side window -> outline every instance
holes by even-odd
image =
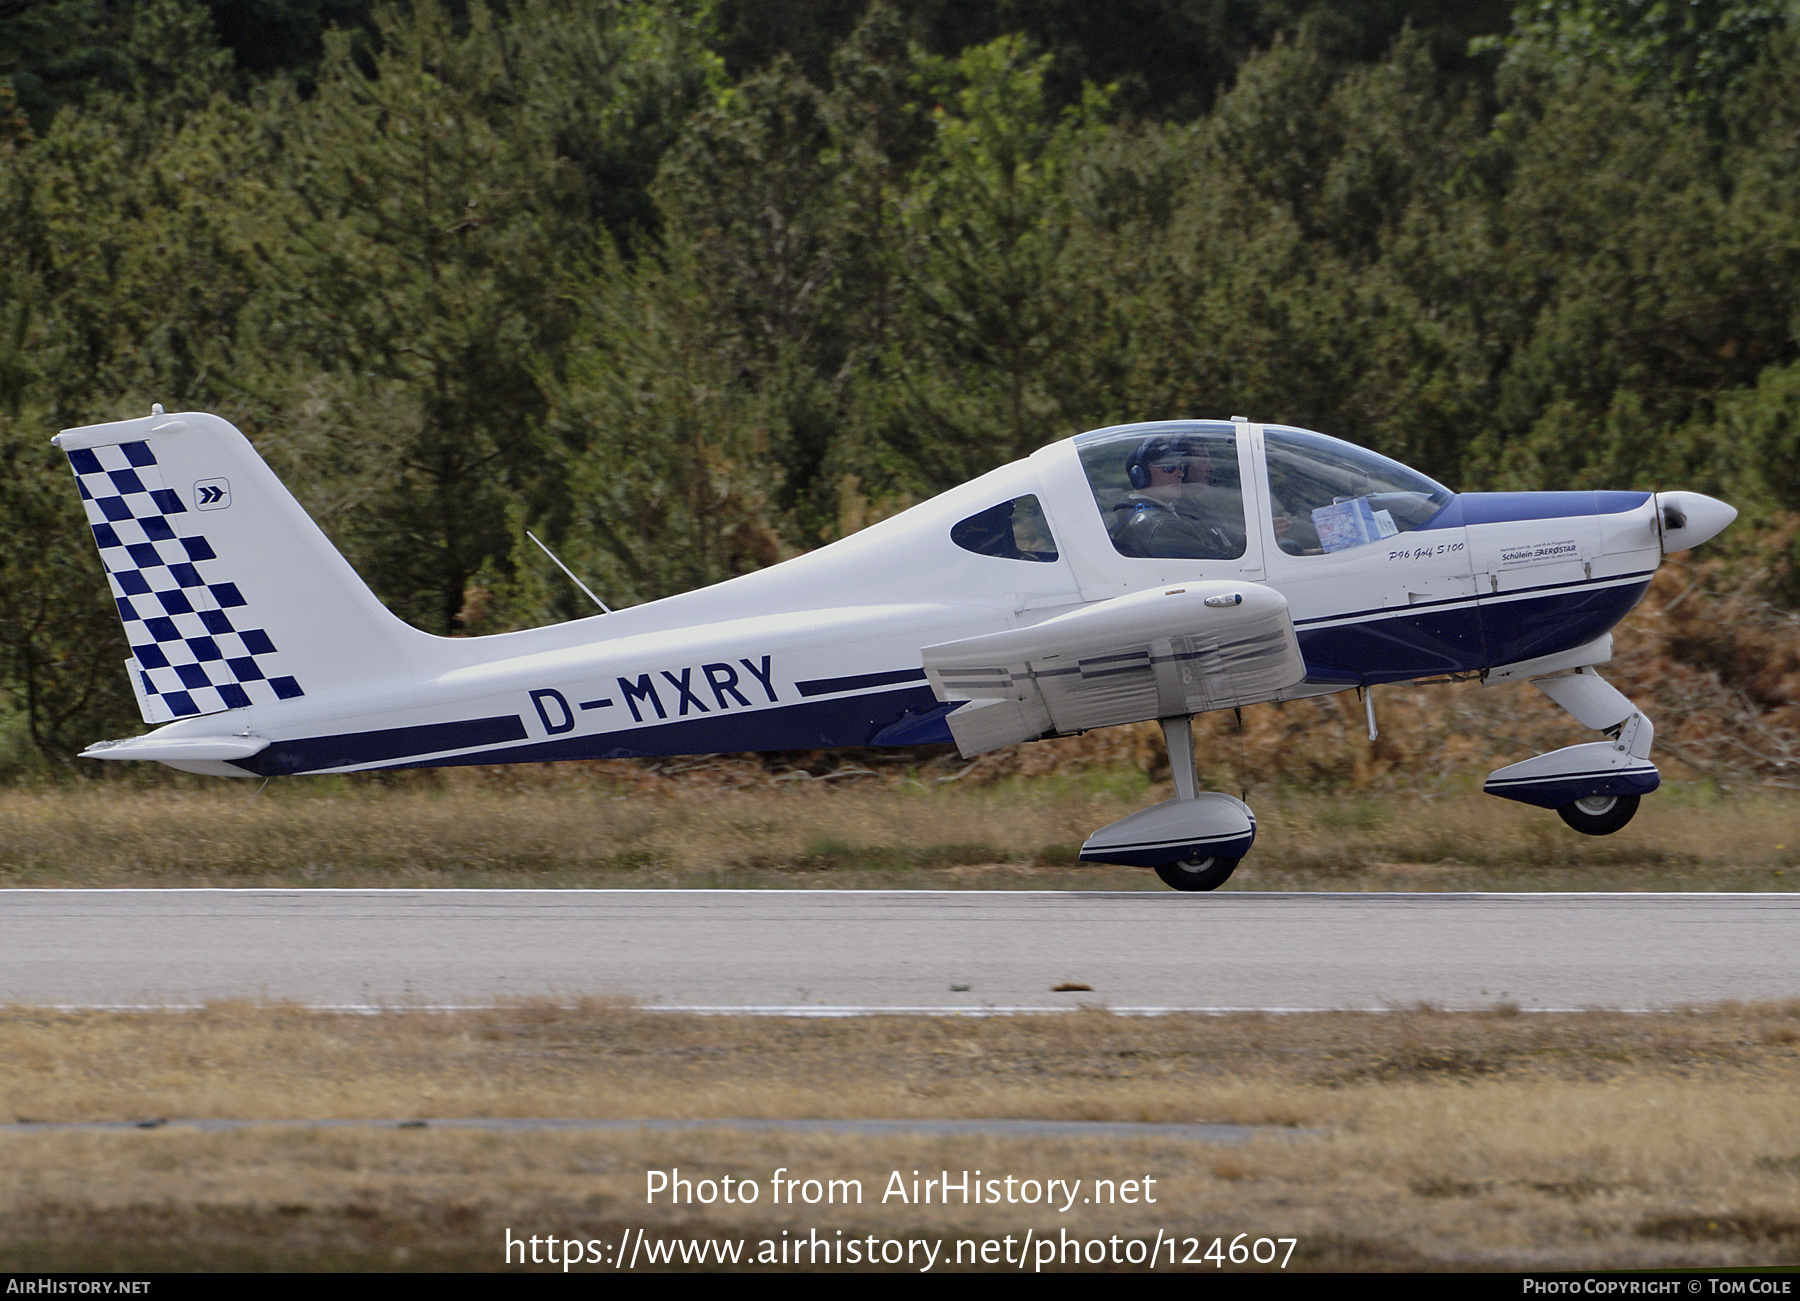
[[[953,542],[968,551],[997,558],[1035,562],[1055,562],[1059,554],[1040,503],[1035,495],[1026,495],[1002,503],[965,518],[952,527],[950,535]]]
[[[1242,558],[1246,549],[1245,517],[1235,429],[1230,424],[1185,422],[1098,430],[1077,440],[1084,467],[1109,536],[1119,554],[1136,558],[1223,560]]]
[[[1268,427],[1265,436],[1273,526],[1278,547],[1292,556],[1329,554],[1366,545],[1420,526],[1437,514],[1452,499],[1449,490],[1398,462],[1339,440],[1301,430]]]

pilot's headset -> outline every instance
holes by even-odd
[[[1165,457],[1176,456],[1187,458],[1198,455],[1199,451],[1189,439],[1152,436],[1141,443],[1129,456],[1126,463],[1129,484],[1134,491],[1151,487],[1149,465]],[[1191,465],[1184,475],[1184,482],[1191,473]]]

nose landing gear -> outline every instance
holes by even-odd
[[[1554,810],[1575,831],[1595,836],[1612,834],[1630,823],[1643,796],[1657,790],[1661,779],[1649,756],[1654,736],[1653,723],[1590,666],[1530,680],[1583,724],[1608,735],[1611,740],[1565,747],[1492,772],[1484,788],[1488,793]]]

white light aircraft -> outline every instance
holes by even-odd
[[[1150,867],[1177,890],[1216,889],[1254,843],[1255,817],[1240,799],[1196,790],[1191,716],[1206,711],[1422,679],[1528,680],[1605,739],[1544,753],[1492,773],[1487,792],[1555,810],[1578,832],[1615,832],[1658,785],[1650,720],[1594,670],[1611,657],[1611,630],[1640,598],[1661,558],[1709,539],[1736,518],[1733,507],[1693,492],[1593,491],[1457,494],[1393,460],[1315,432],[1248,421],[1174,421],[1103,428],[1059,442],[813,553],[708,588],[559,625],[469,639],[436,637],[407,625],[382,605],[236,428],[215,415],[156,410],[146,418],[65,430],[54,441],[69,456],[131,648],[127,669],[150,734],[89,747],[93,759],[158,761],[185,771],[226,776],[952,742],[966,757],[1035,739],[1155,718],[1166,734],[1177,795],[1097,831],[1082,847],[1083,860]]]

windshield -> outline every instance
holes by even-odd
[[[1264,430],[1274,532],[1279,548],[1291,555],[1322,555],[1359,547],[1419,527],[1437,514],[1454,496],[1448,489],[1396,461],[1340,440],[1298,429],[1270,426]]]

